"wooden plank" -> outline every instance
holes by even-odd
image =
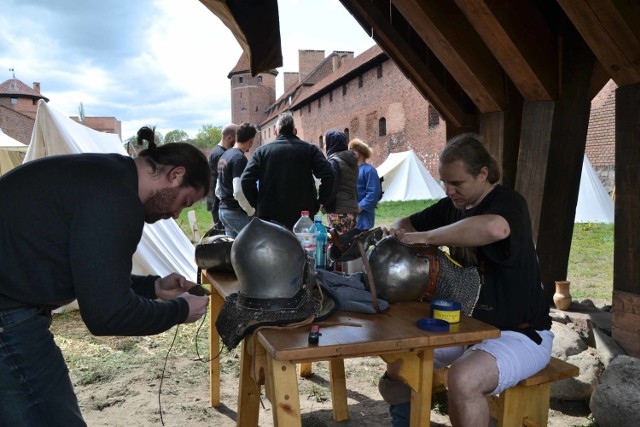
[[[551,143],[549,149],[538,233],[537,246],[542,278],[546,293],[550,302],[555,291],[555,280],[566,280],[569,255],[573,232],[575,215],[591,105],[589,94],[592,73],[595,63],[595,57],[575,30],[567,28],[563,35],[561,93],[556,104],[551,131]]]
[[[618,86],[622,86],[640,82],[640,19],[640,5],[636,2],[625,2],[609,0],[585,0],[581,1],[569,0],[557,0],[559,4],[595,54],[600,62],[607,70]]]
[[[531,2],[503,0],[498,1],[474,0],[456,0],[456,3],[488,47],[526,100],[551,100],[556,98],[558,93],[557,54],[556,56],[555,38],[541,15]]]
[[[430,422],[431,404],[432,382],[432,376],[434,356],[434,350],[432,348],[418,352],[418,370],[415,374],[418,386],[417,390],[412,390],[411,395],[410,426],[415,427],[428,427],[432,424]]]
[[[545,181],[539,178],[546,176],[548,151],[551,144],[551,133],[556,103],[551,101],[524,101],[523,108],[520,142],[520,147],[515,184],[515,189],[521,193],[527,201],[531,218],[533,238],[537,242]]]
[[[576,366],[552,356],[547,366],[537,373],[519,382],[517,386],[526,386],[524,387],[539,385],[577,376],[579,375],[579,368]]]
[[[346,384],[346,380],[344,364],[344,360],[342,359],[331,360],[329,364],[330,372],[331,390],[333,413],[333,417],[335,421],[343,421],[349,419],[347,400]]]
[[[301,427],[301,419],[299,395],[296,373],[296,368],[294,364],[284,361],[277,361],[268,356],[268,377],[272,383],[270,387],[273,391],[273,395],[271,399],[274,424],[274,427]],[[239,427],[244,427],[244,424],[239,424]]]
[[[479,111],[485,113],[506,110],[506,93],[504,85],[504,79],[499,78],[504,72],[489,50],[477,35],[464,16],[453,2],[417,2],[413,0],[391,0],[393,4],[447,69],[475,104]]]
[[[621,87],[616,90],[615,147],[615,183],[616,187],[614,245],[614,291],[624,291],[636,294],[640,294],[640,225],[640,198],[638,194],[640,183],[640,133],[638,126],[640,122],[640,83]]]
[[[357,0],[339,0],[361,24],[365,28],[376,28],[372,35],[374,39],[387,54],[393,59],[396,64],[413,84],[438,111],[446,121],[457,127],[467,128],[475,126],[475,118],[473,114],[466,113],[459,102],[450,95],[447,90],[438,80],[424,61],[420,58],[412,47],[393,26],[389,21],[377,8],[374,4],[364,4]]]

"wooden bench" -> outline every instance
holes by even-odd
[[[547,426],[550,400],[551,384],[556,381],[578,376],[579,368],[562,360],[552,357],[548,365],[543,369],[529,378],[521,381],[515,386],[504,391],[497,396],[489,396],[488,398],[491,416],[496,419],[498,427],[511,427],[515,426],[540,427]],[[444,368],[434,372],[433,383],[434,393],[446,389],[448,368]]]

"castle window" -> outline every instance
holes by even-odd
[[[387,132],[386,127],[386,120],[384,117],[379,119],[379,136],[385,136]]]
[[[317,103],[318,105],[318,109],[322,108],[321,107],[321,98],[319,98]]]
[[[383,69],[382,64],[379,64],[377,67],[377,77],[378,79],[383,77]]]
[[[349,136],[349,128],[345,128],[344,131],[344,132],[346,136],[347,141],[351,140],[350,139]]]
[[[240,82],[238,83],[243,83],[243,77],[239,77],[238,81]]]
[[[311,110],[311,105],[309,102],[308,107],[308,111],[310,114]]]
[[[242,92],[240,92],[240,98],[242,98]]]
[[[18,99],[16,98],[11,98],[10,100],[10,104],[13,105],[17,105],[18,101]]]
[[[342,88],[342,93],[344,97],[347,93],[347,87],[345,83]]]
[[[323,135],[322,137],[322,134],[319,138],[319,147],[322,151],[324,148]]]
[[[262,76],[258,76],[257,78],[257,82],[260,83],[262,83]]]
[[[332,97],[332,92],[333,91],[329,92],[329,102],[332,102],[333,96]]]
[[[269,133],[268,136],[270,139],[271,135],[271,128],[268,129]]]
[[[358,87],[361,88],[363,87],[363,76],[361,75],[359,76],[358,77]]]
[[[256,106],[255,111],[258,112],[258,106]]]
[[[429,105],[428,108],[428,128],[431,129],[438,126],[440,117],[438,112],[437,111],[433,106]]]

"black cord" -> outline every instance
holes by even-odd
[[[166,354],[162,371],[161,375],[160,384],[158,392],[158,401],[160,417],[161,422],[163,426],[165,425],[163,419],[163,413],[161,401],[161,394],[164,376],[168,360],[169,355],[172,349],[177,337],[179,328],[179,324],[177,324],[175,333],[172,341],[168,350]]]

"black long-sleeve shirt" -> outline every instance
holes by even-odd
[[[0,310],[27,307],[55,308],[77,299],[83,320],[92,333],[98,335],[142,335],[160,333],[185,320],[188,314],[188,304],[182,297],[172,301],[155,301],[154,281],[158,276],[131,276],[132,258],[141,237],[144,223],[144,210],[138,195],[138,180],[136,166],[131,158],[115,154],[75,154],[35,160],[17,168],[0,178]]]
[[[241,177],[241,183],[243,192],[251,205],[256,208],[256,215],[261,218],[275,221],[290,229],[300,217],[301,211],[309,211],[312,216],[319,210],[320,204],[324,204],[329,199],[334,183],[334,174],[331,166],[318,147],[291,135],[279,135],[274,141],[258,148],[251,157]],[[320,180],[320,189],[316,190],[314,176]]]

